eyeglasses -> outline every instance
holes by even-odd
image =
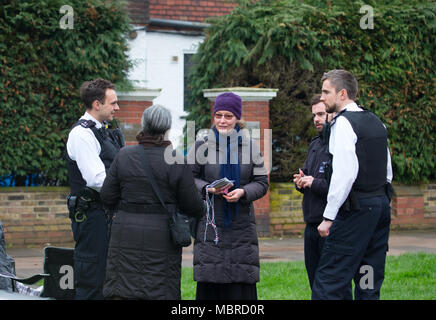
[[[234,118],[232,117],[236,117],[232,114],[225,114],[215,113],[214,117],[217,119],[221,119],[223,116],[225,120],[231,120]]]

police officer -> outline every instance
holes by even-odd
[[[102,288],[104,280],[108,242],[108,219],[102,204],[99,193],[105,179],[106,173],[115,156],[124,143],[120,129],[111,130],[107,122],[113,120],[115,114],[119,107],[114,85],[109,81],[102,79],[97,79],[92,81],[85,82],[81,87],[81,97],[86,107],[86,112],[73,127],[69,134],[66,146],[68,174],[71,191],[68,201],[68,205],[72,222],[72,229],[75,242],[74,263],[74,278],[76,294],[76,299],[103,299]]]
[[[333,70],[323,74],[321,100],[326,104],[327,112],[338,112],[332,122],[329,143],[329,151],[332,156],[332,172],[326,207],[323,213],[323,220],[318,227],[319,234],[326,238],[312,289],[312,299],[346,299],[346,288],[354,277],[355,285],[355,299],[379,299],[381,286],[384,278],[385,260],[388,243],[390,220],[390,195],[392,176],[391,162],[387,142],[387,130],[381,121],[372,113],[361,108],[354,102],[358,88],[357,81],[353,74],[345,70]]]
[[[325,105],[320,99],[321,95],[317,94],[312,98],[311,105],[314,125],[318,134],[311,142],[308,149],[307,157],[302,170],[300,168],[299,173],[293,175],[297,190],[304,194],[302,204],[304,220],[306,224],[304,235],[304,250],[305,264],[308,276],[310,287],[312,288],[315,273],[322,250],[322,248],[325,238],[320,236],[317,228],[323,219],[322,214],[326,205],[327,201],[328,184],[325,174],[325,165],[329,162],[330,158],[322,136],[323,126],[326,121],[326,117],[332,118],[333,114],[327,114]]]

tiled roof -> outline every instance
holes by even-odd
[[[142,25],[148,25],[151,19],[157,19],[196,22],[202,22],[208,17],[224,15],[230,13],[237,4],[235,0],[128,0],[128,12],[133,24]]]

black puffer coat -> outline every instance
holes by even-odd
[[[103,292],[105,298],[116,297],[131,299],[180,299],[181,258],[182,249],[173,245],[171,241],[168,226],[168,215],[163,211],[141,164],[142,159],[136,146],[129,146],[120,150],[111,166],[101,191],[101,195],[103,202],[109,205],[114,205],[120,202],[132,204],[155,205],[157,209],[146,212],[132,213],[120,210],[115,213],[111,231],[106,272],[106,277]],[[150,160],[151,169],[161,192],[161,196],[168,208],[174,208],[177,204],[185,214],[193,216],[204,216],[205,203],[200,197],[195,187],[193,176],[187,165],[180,164],[168,165],[164,159],[164,147],[146,147],[146,151]]]
[[[206,241],[204,240],[206,220],[204,215],[198,222],[197,235],[194,246],[194,280],[198,282],[221,283],[240,283],[253,284],[259,281],[259,252],[253,201],[262,198],[267,192],[269,185],[268,179],[258,145],[248,138],[244,138],[238,146],[239,162],[241,167],[240,180],[240,188],[245,189],[245,194],[239,201],[239,213],[233,219],[229,228],[224,228],[224,203],[225,199],[221,196],[214,195],[215,207],[215,218],[219,240],[217,244],[214,243],[215,235],[213,228],[209,225],[207,228]],[[196,142],[195,149],[191,149],[189,153],[195,152],[203,154],[205,149],[209,149],[207,153],[208,163],[201,165],[197,163],[192,166],[197,188],[201,194],[205,196],[205,186],[220,178],[219,147],[215,141],[213,134],[208,138]],[[242,162],[242,152],[250,153],[248,164]],[[247,145],[251,145],[248,151]]]

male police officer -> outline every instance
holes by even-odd
[[[119,108],[114,84],[101,78],[83,83],[81,90],[81,97],[86,107],[86,112],[73,127],[69,134],[66,147],[68,172],[71,191],[68,202],[73,233],[75,242],[74,263],[74,272],[76,299],[103,299],[102,288],[104,280],[108,240],[108,221],[99,196],[99,192],[106,177],[106,173],[115,156],[124,143],[121,132],[108,129],[107,121],[113,120],[114,114]]]
[[[390,220],[390,205],[387,193],[392,177],[391,161],[387,144],[387,131],[381,121],[372,113],[361,108],[354,102],[358,87],[354,75],[345,70],[332,70],[322,76],[322,93],[321,100],[326,104],[327,112],[338,112],[332,123],[329,144],[329,150],[332,156],[332,174],[327,199],[327,204],[323,214],[324,220],[318,227],[319,234],[326,238],[312,289],[312,299],[345,299],[346,289],[354,277],[355,283],[355,299],[378,299],[384,276],[385,260],[388,243]]]
[[[321,95],[317,94],[312,98],[311,105],[314,125],[318,134],[311,142],[308,149],[307,157],[302,170],[300,170],[298,174],[294,174],[294,182],[298,191],[304,194],[302,203],[304,220],[307,224],[304,233],[304,250],[305,264],[308,276],[310,287],[312,288],[315,273],[322,250],[322,248],[325,238],[320,236],[317,228],[323,219],[322,214],[327,203],[328,184],[325,174],[325,165],[331,160],[322,137],[323,127],[328,115],[330,121],[334,114],[327,114],[325,105],[320,99]]]

